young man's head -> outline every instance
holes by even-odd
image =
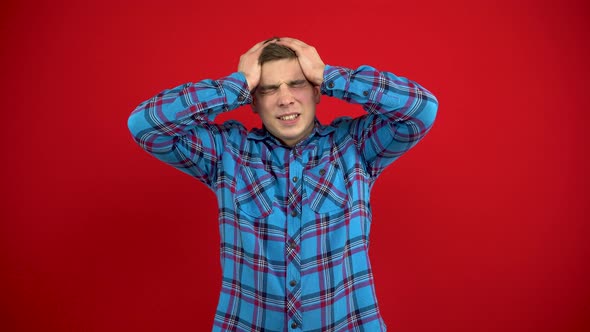
[[[284,46],[274,43],[269,43],[263,50],[258,60],[261,65],[261,75],[259,83],[254,92],[252,108],[259,115],[266,129],[274,136],[288,146],[292,146],[308,136],[313,130],[315,123],[315,108],[320,100],[320,88],[311,84],[304,75],[295,52]]]

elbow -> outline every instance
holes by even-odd
[[[154,121],[144,110],[139,107],[127,118],[127,127],[134,141],[138,144],[140,148],[151,154],[158,153],[165,153],[171,150],[177,136],[164,134],[161,130],[158,130],[158,124],[153,123]]]
[[[424,106],[420,112],[420,116],[422,124],[423,124],[425,133],[429,131],[433,126],[438,113],[438,109],[439,105],[438,101],[434,95],[429,93],[425,95]]]
[[[438,112],[439,102],[435,95],[425,88],[415,83],[415,88],[413,91],[410,109],[409,113],[411,118],[413,118],[418,129],[422,136],[426,134],[433,126]]]
[[[139,142],[139,137],[141,130],[141,125],[139,119],[138,113],[134,112],[128,117],[127,122],[127,127],[133,138],[138,144]]]

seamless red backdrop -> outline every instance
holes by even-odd
[[[259,41],[274,35],[295,37],[315,46],[326,63],[351,67],[368,64],[418,81],[440,98],[439,115],[432,131],[418,146],[389,168],[377,183],[372,194],[374,218],[371,240],[371,254],[382,313],[391,331],[555,331],[590,332],[590,249],[587,111],[589,64],[589,7],[584,1],[365,1],[359,2],[325,1],[224,3],[191,1],[8,1],[0,3],[2,154],[0,217],[0,331],[210,331],[220,284],[220,271],[215,199],[205,186],[147,155],[134,144],[126,128],[126,118],[136,105],[163,89],[190,81],[224,76],[236,70],[239,56]],[[358,108],[325,97],[319,106],[319,117],[324,123],[336,116],[362,114]],[[219,119],[235,118],[256,127],[257,119],[246,106]]]

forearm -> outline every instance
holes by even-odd
[[[359,152],[363,157],[371,174],[376,177],[386,167],[418,143],[430,130],[436,117],[438,106],[438,101],[430,92],[418,84],[412,81],[387,72],[381,72],[369,66],[362,66],[355,70],[339,67],[327,66],[324,75],[324,82],[321,87],[324,94],[338,98],[351,103],[361,104],[368,114],[366,116],[355,119],[348,124],[348,134],[354,137]]]
[[[234,73],[226,77],[216,80],[205,80],[195,83],[188,83],[162,92],[139,105],[131,114],[128,120],[128,127],[135,140],[142,148],[151,153],[162,153],[171,149],[176,139],[189,133],[193,128],[207,125],[220,113],[231,110],[251,102],[251,98],[245,78],[242,73]]]
[[[410,119],[419,120],[424,126],[426,131],[432,126],[436,113],[438,102],[435,96],[427,90],[415,82],[388,72],[379,71],[369,66],[362,66],[355,70],[336,66],[326,66],[322,88],[322,93],[352,103],[361,104],[368,113],[384,116],[393,122],[406,121]]]
[[[239,133],[243,129],[236,123],[229,123],[222,125],[216,125],[211,122],[215,116],[223,112],[232,110],[240,106],[251,102],[251,97],[244,76],[239,72],[218,80],[206,80],[196,83],[188,83],[169,90],[164,91],[152,98],[142,103],[133,111],[128,120],[128,126],[135,140],[141,148],[158,159],[196,178],[214,189],[215,184],[218,160],[225,146],[224,142],[229,132]]]

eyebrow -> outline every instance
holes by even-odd
[[[282,83],[280,84],[274,84],[264,85],[260,85],[259,88],[263,90],[267,90],[278,89],[279,87]],[[304,79],[298,79],[296,80],[292,80],[285,83],[289,86],[290,86],[306,82],[308,80]]]

